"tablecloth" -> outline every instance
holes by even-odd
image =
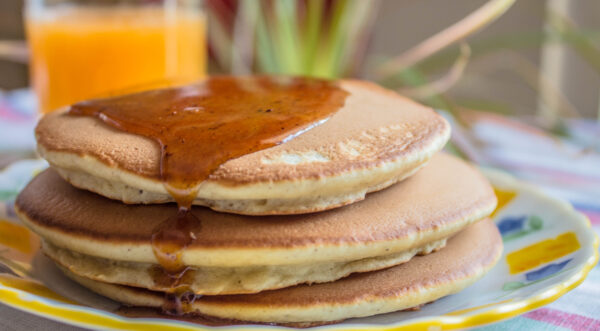
[[[560,135],[550,134],[526,123],[531,119],[502,116],[490,113],[470,111],[452,115],[442,112],[451,123],[453,128],[452,146],[448,149],[480,165],[502,169],[527,182],[535,184],[549,194],[569,201],[580,211],[588,216],[596,233],[600,235],[600,123],[593,120],[576,119],[564,121]],[[600,267],[596,265],[581,285],[549,305],[517,317],[480,328],[484,330],[600,330]],[[0,162],[16,155],[30,155],[34,149],[33,129],[36,121],[35,102],[30,90],[22,90],[9,93],[0,93]],[[46,325],[53,329],[61,325],[56,323],[44,323],[43,318],[17,313],[4,306],[0,306],[0,325],[12,325],[6,321],[13,320],[17,330],[29,329],[28,325]],[[10,183],[0,183],[0,212],[5,209],[16,192],[27,183],[25,178],[12,178]],[[27,316],[31,323],[23,323],[22,317]],[[39,166],[39,161],[34,161],[30,166]],[[3,187],[11,187],[14,189],[1,191]]]

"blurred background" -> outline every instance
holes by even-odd
[[[495,164],[475,150],[482,145],[469,131],[482,115],[499,120],[513,120],[552,138],[566,138],[576,142],[586,152],[600,150],[600,2],[593,0],[455,0],[369,0],[204,0],[3,0],[0,5],[0,131],[20,139],[0,139],[0,152],[5,165],[15,156],[32,155],[34,143],[31,133],[38,115],[83,99],[196,80],[207,74],[239,74],[262,73],[303,75],[330,78],[354,77],[371,80],[442,111],[453,121],[455,132],[450,148],[464,157],[483,164]],[[72,7],[83,8],[92,3],[93,10],[70,11]],[[120,10],[120,14],[98,9],[111,6]],[[137,7],[132,13],[122,10],[123,4]],[[159,12],[141,11],[146,7],[160,8]]]
[[[35,154],[34,126],[41,115],[79,100],[193,81],[211,74],[287,74],[334,78],[352,77],[371,80],[436,109],[452,123],[452,137],[446,149],[483,167],[498,168],[544,190],[548,194],[570,201],[577,210],[587,215],[596,233],[600,233],[600,0],[585,0],[204,0],[0,0],[0,186],[0,207],[12,208],[12,200],[35,172],[48,165]],[[495,330],[530,329],[529,320],[544,321],[559,328],[587,329],[597,321],[600,270],[597,266],[586,283],[548,307],[499,324]],[[17,311],[8,312],[0,320],[30,320]]]
[[[456,106],[505,113],[556,116],[579,116],[594,118],[599,117],[600,63],[598,44],[600,37],[600,2],[592,0],[569,1],[565,0],[531,0],[516,2],[506,13],[481,30],[466,38],[472,52],[461,77],[442,94],[452,105],[445,104],[439,99],[436,106]],[[367,8],[352,8],[352,1],[340,10],[354,22],[336,22],[349,34],[356,36],[355,45],[340,46],[349,51],[359,47],[358,54],[348,61],[350,69],[345,68],[335,72],[335,76],[354,76],[376,80],[373,69],[378,63],[403,53],[420,42],[458,21],[484,4],[485,0],[442,1],[438,0],[368,1]],[[242,23],[247,27],[252,19],[235,13],[245,6],[241,1],[219,1],[205,1],[209,25],[208,32],[211,45],[210,72],[234,72],[234,67],[224,41],[214,40],[233,33],[233,25]],[[0,4],[0,40],[11,42],[17,47],[24,38],[23,10],[24,0],[3,0]],[[0,88],[10,90],[29,86],[27,58],[20,57],[18,49],[11,57],[5,53],[0,59]],[[446,74],[459,54],[458,46],[453,45],[420,62],[416,67],[428,82]],[[416,79],[403,78],[386,84],[398,88],[417,84]],[[268,17],[271,29],[279,26],[282,31],[287,27],[276,18]],[[262,1],[262,10],[265,17],[274,8],[270,1]],[[293,71],[288,69],[259,67],[263,71]],[[239,42],[238,49],[244,48],[243,41],[230,36],[232,42]],[[285,9],[277,9],[275,15],[286,17]],[[329,1],[326,6],[335,7],[335,1]],[[307,28],[296,22],[299,30]],[[247,12],[256,8],[243,8]]]

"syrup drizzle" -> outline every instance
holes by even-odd
[[[185,248],[194,242],[201,227],[200,222],[190,210],[202,182],[208,179],[212,173],[229,160],[283,143],[324,122],[343,106],[347,93],[332,82],[320,79],[261,76],[242,77],[216,76],[195,84],[173,88],[160,89],[111,98],[93,100],[77,103],[70,108],[69,114],[95,116],[114,128],[153,139],[161,146],[160,179],[178,205],[178,211],[154,230],[152,237],[152,248],[161,268],[151,270],[156,283],[168,287],[165,313],[184,314],[191,306],[195,297],[189,286],[194,270],[186,266],[182,258]]]

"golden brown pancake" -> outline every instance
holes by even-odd
[[[193,312],[220,318],[270,323],[325,322],[368,316],[406,309],[439,299],[444,296],[458,292],[474,282],[492,268],[501,256],[502,248],[502,241],[497,229],[490,219],[472,225],[449,240],[447,247],[435,253],[420,257],[413,258],[410,262],[383,270],[366,273],[355,274],[334,282],[314,285],[304,285],[247,295],[203,296],[196,299],[191,306]],[[163,293],[100,282],[77,276],[65,270],[67,275],[89,289],[119,302],[132,306],[161,307],[165,301]]]
[[[218,213],[206,208],[193,208],[192,212],[201,220],[201,229],[195,233],[196,239],[183,251],[182,260],[188,266],[226,267],[294,265],[325,262],[349,261],[401,252],[450,236],[471,223],[489,215],[496,205],[496,197],[487,180],[473,167],[454,157],[442,154],[437,156],[421,171],[405,181],[386,190],[372,194],[369,199],[341,208],[316,214],[258,217]],[[79,253],[112,260],[148,263],[158,263],[151,248],[151,237],[156,227],[172,215],[176,209],[175,204],[152,205],[127,205],[73,187],[60,178],[54,170],[49,169],[35,177],[16,199],[16,210],[22,220],[45,240],[57,246]]]
[[[409,179],[356,204],[317,214],[258,217],[218,213],[198,206],[191,211],[201,220],[201,226],[195,233],[197,240],[183,250],[182,263],[195,269],[186,280],[192,290],[200,294],[228,294],[251,293],[306,283],[316,283],[332,281],[356,272],[373,271],[406,262],[416,254],[425,254],[444,246],[447,238],[468,225],[490,214],[496,203],[495,195],[486,180],[474,169],[459,159],[442,154],[435,157],[421,172]],[[151,246],[151,238],[156,228],[176,211],[175,205],[126,205],[71,186],[50,169],[37,176],[17,198],[16,208],[23,221],[48,242],[43,249],[54,260],[79,275],[97,280],[166,291],[171,287],[170,283],[156,282],[155,269],[159,266]]]
[[[242,214],[293,214],[319,211],[341,206],[364,199],[366,193],[383,189],[411,175],[445,144],[449,137],[450,129],[446,121],[430,109],[373,84],[359,81],[340,81],[341,87],[349,93],[344,106],[326,122],[281,145],[227,161],[201,185],[194,203],[207,206],[216,210]],[[93,117],[72,116],[60,112],[47,115],[41,120],[36,130],[39,151],[62,176],[74,185],[126,203],[161,203],[173,201],[159,178],[160,148],[154,140],[113,129]]]

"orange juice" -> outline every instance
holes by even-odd
[[[68,8],[49,9],[42,14],[29,14],[26,18],[27,33],[31,52],[31,78],[42,112],[48,112],[81,100],[113,94],[125,90],[130,91],[138,86],[155,86],[164,82],[174,82],[183,83],[199,79],[205,75],[206,48],[205,41],[205,20],[201,12],[180,9],[172,10],[159,7],[141,8]]]

